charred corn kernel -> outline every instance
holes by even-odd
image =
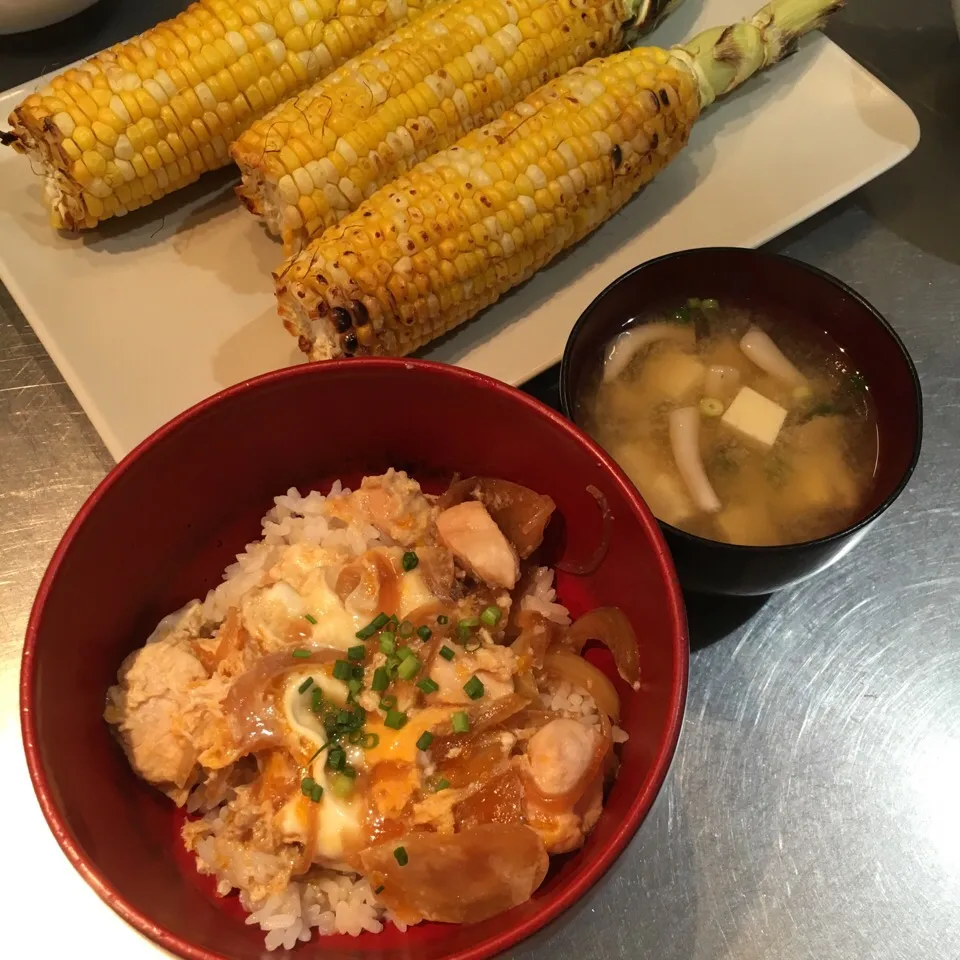
[[[46,191],[55,207],[51,221],[70,229],[84,229],[168,192],[229,161],[227,145],[264,112],[431,8],[449,0],[255,0],[200,0],[174,18],[53,78],[40,92],[28,95],[10,115],[15,149],[30,156],[57,189]],[[122,171],[150,179],[136,193]],[[126,186],[124,201],[111,192]],[[341,17],[351,18],[349,28],[339,21]]]
[[[772,2],[751,21],[701,35],[685,46],[671,49],[638,48],[587,63],[538,88],[496,120],[463,136],[454,146],[434,154],[388,184],[341,219],[336,229],[321,233],[274,273],[279,315],[312,360],[355,355],[404,355],[467,321],[612,216],[681,151],[702,108],[791,50],[798,35],[818,26],[834,5],[828,0]],[[378,253],[372,271],[355,265],[360,235]],[[411,235],[420,230],[425,244],[419,252]],[[637,131],[631,141],[623,140],[626,130]],[[779,24],[777,12],[789,13]]]
[[[249,209],[264,218],[270,229],[282,235],[288,254],[307,243],[311,232],[333,225],[360,202],[428,154],[447,147],[475,127],[499,115],[540,84],[590,59],[619,50],[627,37],[633,0],[461,0],[430,12],[373,47],[253,124],[230,148],[244,178],[240,191]],[[277,190],[278,180],[312,161],[331,160],[341,170],[335,190],[324,180],[296,195],[289,189]],[[286,149],[301,128],[335,134],[335,147],[324,142],[306,159]],[[335,58],[345,34],[343,21],[325,25],[322,39]],[[286,216],[286,208],[298,206],[301,196],[309,196],[317,216]],[[279,152],[282,158],[282,174],[270,158]],[[527,183],[524,190],[532,196],[534,185]],[[302,220],[303,226],[295,230],[291,225]]]

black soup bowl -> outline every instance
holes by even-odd
[[[903,491],[919,460],[922,434],[922,403],[918,374],[901,340],[880,313],[853,290],[822,271],[789,258],[767,252],[736,248],[701,248],[671,254],[639,265],[608,286],[581,315],[567,342],[561,365],[560,388],[563,412],[581,427],[585,425],[584,402],[599,380],[605,348],[633,319],[669,304],[683,303],[691,296],[711,297],[775,317],[782,324],[814,325],[825,331],[842,349],[865,380],[874,403],[879,446],[873,491],[851,524],[833,534],[804,542],[778,546],[739,546],[695,536],[660,521],[683,587],[694,592],[727,595],[764,595],[816,575],[851,550]]]

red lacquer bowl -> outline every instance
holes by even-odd
[[[177,833],[181,819],[170,801],[135,777],[102,718],[105,693],[126,653],[139,646],[162,616],[215,585],[234,555],[259,534],[259,518],[289,486],[326,488],[337,477],[351,483],[392,466],[405,469],[435,491],[455,472],[501,476],[551,495],[559,506],[547,544],[548,560],[579,561],[591,555],[601,536],[601,515],[586,486],[601,489],[615,516],[609,550],[595,575],[559,577],[560,597],[575,615],[597,605],[620,605],[630,616],[639,637],[644,686],[637,695],[621,686],[623,725],[631,737],[622,749],[622,768],[599,823],[582,850],[557,862],[533,900],[490,921],[470,926],[423,924],[402,935],[391,927],[376,936],[316,938],[293,953],[321,953],[328,960],[359,957],[478,960],[506,949],[553,919],[595,883],[625,846],[652,805],[676,747],[685,699],[689,650],[682,601],[671,562],[655,520],[625,476],[601,450],[566,420],[523,393],[465,370],[420,361],[352,360],[283,370],[236,386],[196,406],[151,436],[113,470],[87,501],[56,551],[32,610],[25,643],[21,687],[22,728],[30,774],[46,819],[68,858],[103,899],[128,922],[172,952],[188,958],[246,960],[265,956],[262,932],[244,924],[236,899],[219,900],[182,851]]]

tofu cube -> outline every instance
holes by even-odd
[[[749,387],[742,387],[722,417],[722,422],[739,434],[766,447],[771,447],[776,440],[787,414],[787,410]]]

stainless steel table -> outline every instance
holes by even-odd
[[[918,114],[924,137],[915,155],[895,170],[772,245],[850,282],[890,318],[915,358],[923,383],[926,425],[922,463],[905,495],[850,557],[816,580],[763,601],[727,603],[690,599],[693,653],[687,716],[674,767],[650,817],[608,876],[577,907],[513,954],[531,960],[558,957],[729,960],[934,960],[960,957],[960,324],[960,46],[946,0],[854,0],[830,27],[830,35],[904,97]],[[43,830],[19,755],[15,702],[19,650],[33,593],[55,543],[87,493],[110,466],[110,458],[11,299],[0,288],[0,750],[15,768],[4,767],[5,864],[0,894],[8,917],[50,929],[54,939],[10,956],[62,955],[66,930],[73,955],[145,957],[158,955],[85,889]],[[0,90],[136,31],[184,5],[176,0],[135,3],[107,0],[69,23],[26,38],[0,39]],[[54,878],[57,890],[56,931],[30,885]],[[556,373],[540,378],[531,389],[550,398]]]

